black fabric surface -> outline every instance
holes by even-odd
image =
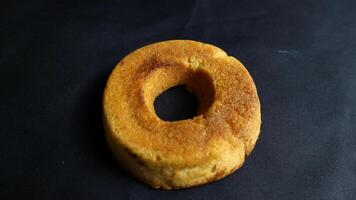
[[[1,1],[0,6],[0,124],[0,199],[214,199],[356,199],[356,1],[314,0],[296,1],[258,1],[254,0],[236,1],[195,1]],[[262,132],[255,149],[242,168],[232,175],[218,182],[190,189],[175,191],[153,190],[138,182],[121,169],[111,155],[105,140],[101,117],[101,99],[106,80],[117,62],[128,53],[147,44],[168,39],[191,39],[214,44],[244,63],[254,79],[258,89],[262,106]],[[168,108],[163,105],[158,105],[163,112]]]

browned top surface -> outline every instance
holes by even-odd
[[[219,152],[221,141],[226,142],[233,148],[237,140],[246,140],[250,137],[258,137],[255,133],[260,126],[260,105],[255,85],[250,75],[243,65],[233,57],[227,56],[225,52],[214,46],[194,41],[180,40],[175,40],[156,43],[139,49],[126,56],[115,68],[109,78],[104,93],[104,115],[111,133],[119,144],[125,146],[144,160],[166,162],[173,164],[193,165],[208,159],[214,159],[215,154]],[[211,78],[215,92],[212,105],[206,112],[192,119],[172,122],[165,122],[157,117],[151,104],[153,99],[171,83],[179,82],[182,74],[187,74],[197,70],[203,71]]]

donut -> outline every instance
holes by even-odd
[[[244,66],[235,58],[227,55],[223,50],[212,45],[190,40],[169,40],[148,45],[134,51],[121,60],[113,70],[107,81],[103,97],[103,119],[107,142],[114,156],[123,168],[139,180],[154,188],[167,189],[165,190],[186,188],[204,184],[223,178],[232,173],[243,165],[245,157],[249,155],[254,147],[260,132],[261,120],[260,103],[254,81]],[[177,85],[185,85],[189,91],[196,95],[199,102],[197,115],[190,119],[174,121],[164,121],[157,116],[153,105],[156,97],[166,90]]]

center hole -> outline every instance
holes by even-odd
[[[183,84],[178,86],[172,87],[162,93],[155,99],[154,104],[155,111],[158,117],[166,121],[176,121],[181,120],[190,119],[197,115],[198,105],[198,100],[196,96],[187,90]]]

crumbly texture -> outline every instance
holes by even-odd
[[[261,121],[260,104],[255,85],[250,75],[244,66],[236,59],[226,54],[223,50],[211,45],[189,40],[171,40],[152,44],[139,49],[131,53],[120,61],[109,77],[104,93],[103,102],[103,119],[108,143],[115,157],[123,167],[138,179],[148,184],[154,188],[171,189],[185,188],[203,184],[223,178],[242,166],[246,156],[250,154],[256,143],[260,130]],[[155,113],[153,105],[154,99],[161,93],[172,86],[187,84],[187,88],[197,95],[199,102],[198,116],[191,119],[169,122],[161,120]]]

